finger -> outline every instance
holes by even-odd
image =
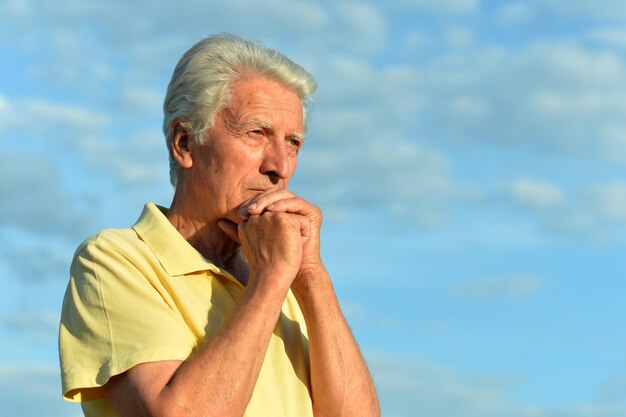
[[[244,206],[242,204],[242,210],[240,210],[240,215],[243,210],[247,214],[260,214],[267,209],[266,207],[276,202],[281,200],[295,197],[295,195],[286,189],[283,188],[262,193],[257,196]]]
[[[270,204],[265,207],[265,210],[269,211],[278,212],[284,212],[298,214],[306,216],[314,212],[314,208],[311,204],[300,198],[295,196],[291,198],[282,199]]]
[[[237,224],[229,220],[225,219],[219,219],[217,224],[220,229],[231,239],[240,245],[241,243],[238,234],[238,228]]]
[[[256,201],[255,200],[256,205],[247,207],[247,209],[250,214],[259,214],[264,211],[283,212],[298,214],[311,218],[321,218],[321,213],[318,207],[299,197],[290,192],[285,193],[275,193],[263,197]]]
[[[254,197],[244,201],[239,207],[237,211],[237,215],[241,217],[248,217],[250,213],[248,211],[248,207],[254,203],[258,196]]]

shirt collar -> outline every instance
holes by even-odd
[[[190,245],[166,217],[167,209],[148,202],[144,207],[143,211],[138,220],[132,228],[153,252],[163,267],[169,275],[174,276],[207,270],[226,276],[231,276],[228,272],[221,269],[205,258],[194,248]]]

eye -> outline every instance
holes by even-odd
[[[288,138],[287,141],[288,145],[295,147],[298,149],[302,146],[302,142],[298,139],[294,138]]]

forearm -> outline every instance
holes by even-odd
[[[237,302],[237,306],[218,334],[201,346],[191,357],[174,369],[164,372],[164,368],[155,368],[160,364],[147,364],[131,369],[117,387],[113,383],[107,390],[111,394],[107,396],[122,416],[162,416],[171,417],[218,416],[222,417],[242,416],[250,400],[261,369],[270,338],[276,324],[287,290],[287,285],[274,285],[271,280],[258,279],[250,282]],[[155,378],[162,379],[158,383]]]
[[[256,288],[248,288],[242,295],[237,308],[216,337],[206,343],[196,355],[184,363],[163,392],[166,397],[182,398],[197,413],[189,414],[187,409],[184,415],[242,416],[250,399],[262,365],[272,332],[276,324],[286,292],[271,291],[262,283]],[[198,404],[199,400],[205,404]]]
[[[311,367],[311,381],[314,412],[316,417],[339,416],[380,416],[380,411],[373,381],[359,348],[340,309],[330,278],[322,266],[317,272],[298,277],[292,287],[305,317],[309,336],[309,347]]]

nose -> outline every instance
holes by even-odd
[[[273,143],[266,147],[262,164],[260,168],[261,173],[268,176],[272,184],[276,184],[283,180],[289,179],[291,172],[291,163],[287,149],[283,144],[277,143]]]

